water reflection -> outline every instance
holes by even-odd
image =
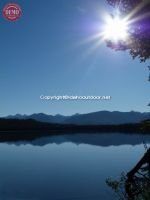
[[[125,133],[126,134],[118,133],[101,133],[85,134],[79,133],[81,134],[71,134],[55,136],[51,136],[38,138],[34,140],[30,141],[21,141],[7,142],[8,144],[23,145],[29,144],[37,146],[43,146],[49,144],[62,144],[67,142],[71,142],[77,145],[84,144],[94,145],[99,146],[105,147],[110,146],[129,145],[138,145],[144,142],[145,143],[150,143],[150,136],[148,135],[133,134],[129,134]]]
[[[105,181],[107,177],[117,177],[123,171],[129,171],[144,153],[144,149],[141,143],[143,139],[149,143],[150,137],[148,136],[132,135],[132,136],[124,134],[91,134],[82,134],[58,136],[40,138],[33,141],[24,141],[9,143],[0,143],[0,199],[9,200],[68,200],[99,200],[103,199],[108,200],[115,200],[113,192],[106,186]]]

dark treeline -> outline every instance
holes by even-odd
[[[97,132],[102,133],[107,132],[107,133],[111,132],[134,133],[150,133],[150,122],[148,121],[142,122],[144,123],[134,124],[114,125],[77,125],[69,124],[71,125],[57,124],[52,124],[40,122],[30,119],[26,120],[10,119],[2,119],[1,117],[0,122],[0,141],[7,140],[31,139],[34,139],[38,137],[49,135],[61,134],[68,133],[66,134],[81,133],[88,133]]]
[[[0,131],[28,131],[32,130],[41,131],[47,130],[48,131],[60,131],[58,132],[65,131],[78,131],[89,132],[93,131],[104,132],[114,132],[118,131],[123,132],[140,132],[142,131],[141,126],[141,124],[130,124],[112,125],[83,125],[65,124],[54,124],[41,122],[31,119],[24,120],[12,119],[2,119],[1,117],[0,122]]]

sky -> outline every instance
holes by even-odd
[[[104,110],[115,111],[132,111],[149,112],[149,94],[150,84],[148,81],[148,71],[147,67],[148,63],[140,63],[139,60],[132,60],[131,56],[126,52],[116,52],[106,46],[104,41],[99,42],[101,38],[90,40],[95,35],[99,33],[105,18],[105,14],[111,10],[105,0],[43,0],[17,0],[14,2],[19,4],[24,12],[22,16],[17,22],[10,22],[4,19],[2,15],[0,17],[0,116],[13,115],[18,113],[23,114],[41,113],[71,115],[77,113],[86,113]],[[40,99],[40,95],[52,96],[55,95],[74,95],[83,96],[88,95],[99,96],[108,95],[112,97],[111,100],[83,101],[79,100],[75,101],[46,101]],[[6,3],[10,3],[6,0],[0,1],[0,9],[2,10]]]

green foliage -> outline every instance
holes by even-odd
[[[150,132],[150,120],[146,120],[142,122],[141,130],[144,132]]]
[[[136,185],[137,188],[136,188],[138,192],[136,193],[135,194],[134,198],[129,198],[128,193],[127,195],[125,187],[127,179],[126,174],[122,173],[119,179],[120,180],[114,180],[110,178],[109,177],[106,181],[107,186],[111,188],[114,192],[115,193],[118,200],[150,200],[150,186],[149,181],[145,178],[141,183],[140,181],[140,186],[137,182]]]
[[[108,186],[109,187],[114,191],[118,199],[119,200],[127,200],[127,194],[126,194],[124,185],[126,180],[126,177],[124,173],[122,173],[120,179],[118,180],[114,180],[110,178],[106,179],[106,183]]]

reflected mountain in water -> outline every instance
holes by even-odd
[[[51,136],[44,137],[40,137],[34,140],[30,141],[23,141],[5,142],[5,143],[9,144],[22,145],[26,145],[28,144],[36,146],[43,146],[49,144],[55,144],[59,145],[63,143],[73,143],[77,145],[84,144],[99,146],[105,147],[110,146],[129,145],[138,145],[142,143],[142,142],[146,143],[150,143],[150,136],[148,135],[132,134],[134,135],[129,134],[115,133],[109,133],[95,134],[97,133],[89,134],[85,134],[80,133],[80,134],[67,135]]]
[[[128,172],[135,164],[143,154],[145,150],[141,144],[144,139],[146,143],[150,143],[150,136],[146,135],[142,136],[137,134],[101,133],[94,132],[89,134],[85,133],[75,134],[66,134],[37,138],[34,140],[22,141],[20,140],[12,142],[6,140],[0,143],[0,177],[1,175],[0,184],[0,199],[11,200],[24,200],[22,199],[31,200],[80,200],[115,200],[114,194],[107,186],[105,182],[108,177],[118,177],[122,171]],[[133,147],[132,145],[137,145]]]

